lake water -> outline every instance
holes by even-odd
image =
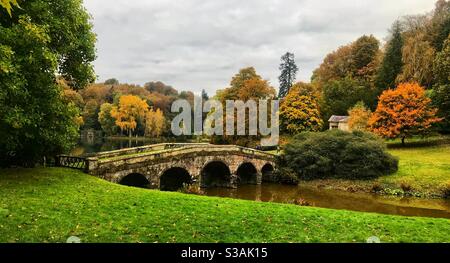
[[[204,190],[207,196],[215,196],[267,202],[290,203],[298,199],[302,199],[309,203],[311,206],[327,208],[348,210],[407,216],[435,217],[440,218],[450,218],[450,200],[438,199],[426,199],[409,197],[379,196],[381,195],[362,193],[350,193],[343,191],[320,189],[312,187],[272,184],[264,184],[259,186],[253,185],[243,185],[236,189],[214,188]]]

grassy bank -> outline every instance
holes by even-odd
[[[450,219],[412,218],[288,205],[188,195],[131,188],[114,184],[71,170],[55,168],[23,169],[0,170],[0,242],[64,242],[71,234],[80,237],[83,242],[364,242],[369,236],[379,236],[383,242],[450,242]]]
[[[325,180],[303,181],[301,183],[307,185],[332,189],[343,190],[352,192],[355,191],[368,192],[377,191],[382,194],[405,195],[410,195],[422,197],[445,197],[446,191],[450,191],[450,144],[443,143],[443,144],[436,143],[431,146],[426,146],[417,141],[415,144],[410,144],[405,147],[397,147],[397,143],[391,143],[396,147],[390,147],[389,152],[395,156],[399,157],[399,169],[397,173],[391,175],[383,176],[374,180],[345,180],[335,179]]]

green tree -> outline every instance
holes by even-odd
[[[281,71],[281,75],[279,77],[279,81],[280,85],[279,90],[279,98],[284,98],[288,93],[290,89],[295,81],[297,72],[298,72],[298,68],[295,62],[295,59],[294,54],[288,52],[282,56],[281,59],[282,63],[280,64],[279,69]]]
[[[207,93],[204,89],[202,89],[201,98],[202,96],[202,101],[208,101],[209,99],[209,97]]]
[[[116,134],[117,130],[117,127],[115,123],[115,119],[111,116],[111,112],[113,107],[113,105],[109,103],[105,103],[101,105],[99,114],[98,115],[98,121],[100,124],[102,129],[105,133],[107,135],[112,135]]]
[[[15,9],[11,16],[0,15],[0,136],[0,166],[19,165],[31,166],[44,157],[52,157],[69,149],[76,140],[78,135],[79,113],[73,103],[68,103],[63,96],[63,89],[57,84],[56,73],[60,73],[68,82],[69,86],[81,88],[93,80],[94,76],[91,63],[95,57],[95,36],[91,30],[92,26],[89,21],[89,16],[79,0],[59,0],[37,1],[20,1],[21,8]]]
[[[81,89],[95,80],[95,75],[92,63],[90,63],[96,59],[95,48],[96,37],[92,30],[93,26],[90,20],[90,16],[80,0],[48,0],[44,1],[32,0],[20,1],[20,8],[16,9],[12,17],[9,21],[5,21],[5,25],[16,22],[22,16],[28,16],[36,24],[44,27],[49,37],[48,47],[57,55],[57,71],[61,74],[71,87],[77,89]]]
[[[117,79],[113,78],[106,80],[104,84],[107,85],[119,85],[119,81]]]
[[[83,124],[83,129],[93,129],[97,130],[100,128],[100,124],[98,121],[98,116],[100,108],[99,104],[94,100],[88,100],[86,103],[82,113],[84,126]]]
[[[434,63],[435,82],[436,82],[431,95],[432,101],[434,106],[438,108],[438,116],[444,119],[439,125],[440,130],[446,133],[450,133],[450,34],[443,46],[442,51],[437,54]]]
[[[450,35],[449,35],[446,41],[445,41],[441,52],[438,52],[434,60],[434,66],[435,82],[440,85],[443,85],[450,84]]]
[[[436,51],[441,51],[444,45],[445,40],[446,40],[450,33],[450,1],[442,0],[438,0],[436,3],[434,12],[430,22],[430,28],[428,32],[429,37],[431,38],[431,42],[433,46]]]
[[[345,78],[346,79],[332,81],[326,84],[323,89],[323,93],[321,103],[322,114],[325,122],[333,115],[347,115],[349,109],[353,107],[357,103],[361,101],[368,105],[372,104],[374,100],[374,91],[367,88],[367,84],[362,81],[353,79],[349,77]]]
[[[444,119],[443,120],[442,122],[438,124],[440,130],[444,133],[450,133],[450,84],[446,84],[444,85],[438,85],[434,87],[431,97],[433,104],[434,107],[438,108],[438,116]]]
[[[391,38],[387,44],[384,56],[379,70],[376,77],[376,86],[379,94],[386,89],[396,87],[396,82],[397,76],[401,73],[403,64],[402,59],[402,52],[403,44],[402,29],[400,21],[396,21],[393,25],[391,32]]]

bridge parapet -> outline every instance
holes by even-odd
[[[234,145],[190,144],[160,144],[101,153],[88,157],[71,159],[66,156],[60,160],[66,160],[66,162],[62,162],[60,166],[71,167],[66,164],[73,165],[72,161],[83,162],[83,170],[92,175],[114,182],[120,182],[122,179],[131,174],[140,174],[146,177],[152,186],[159,187],[161,178],[165,172],[171,169],[179,169],[176,171],[185,171],[194,181],[200,179],[201,182],[207,182],[213,177],[230,176],[226,181],[222,181],[223,185],[235,185],[236,178],[240,178],[246,174],[256,175],[250,181],[257,183],[261,183],[263,173],[267,170],[262,168],[267,164],[273,170],[275,166],[275,155],[258,150]],[[207,165],[213,163],[214,169]],[[220,172],[223,175],[215,174]]]
[[[101,152],[85,155],[85,157],[95,157],[99,159],[111,158],[119,156],[136,154],[150,152],[174,149],[191,146],[207,146],[211,144],[205,143],[160,143],[162,144],[157,144],[142,146],[138,147],[128,148],[117,150]]]

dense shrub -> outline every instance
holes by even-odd
[[[278,165],[294,171],[299,179],[305,180],[333,178],[354,179],[369,179],[396,172],[398,168],[398,160],[390,154],[386,152],[386,147],[383,141],[369,133],[358,131],[351,133],[336,130],[319,133],[303,133],[296,136],[285,146],[283,154],[278,159]]]

